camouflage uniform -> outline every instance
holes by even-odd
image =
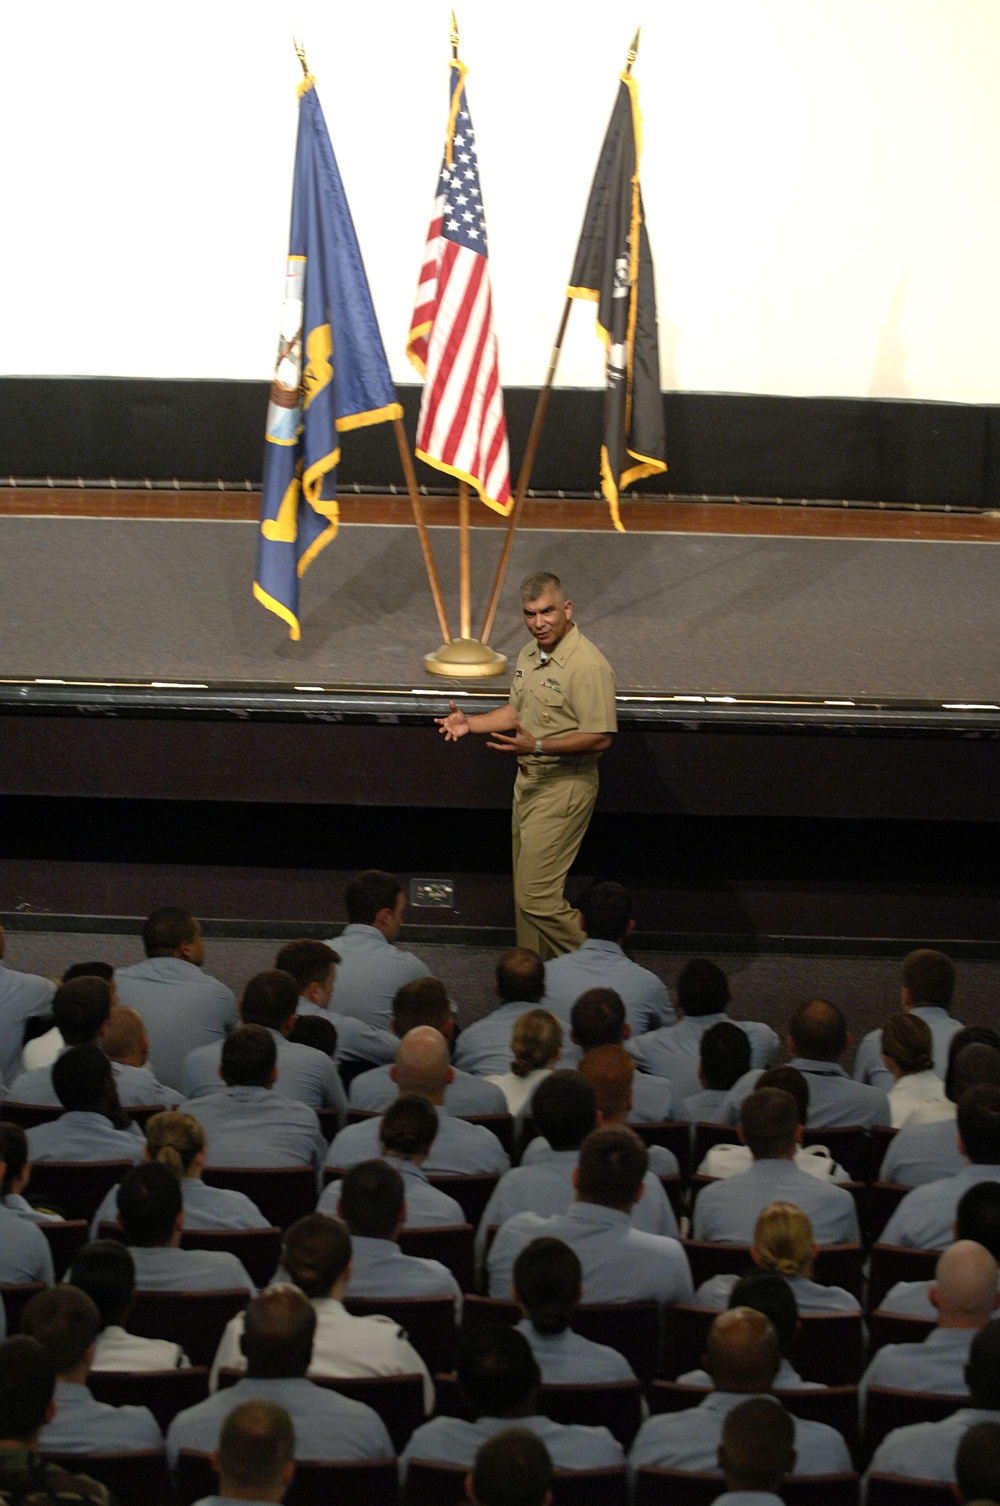
[[[0,1501],[6,1506],[115,1506],[115,1499],[104,1485],[86,1475],[71,1473],[54,1463],[43,1459],[29,1448],[0,1449]]]

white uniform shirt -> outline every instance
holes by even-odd
[[[189,1362],[178,1344],[166,1340],[146,1338],[129,1333],[119,1325],[108,1325],[99,1334],[96,1341],[95,1357],[91,1366],[91,1371],[157,1371],[189,1366]]]
[[[149,1044],[150,1059],[160,1079],[170,1087],[183,1091],[183,1062],[188,1053],[198,1046],[221,1040],[240,1023],[235,996],[228,987],[183,958],[161,956],[115,971],[115,984],[120,1004],[135,1008],[143,1019]]]
[[[918,1108],[922,1108],[929,1104],[940,1105],[948,1102],[945,1095],[943,1082],[934,1070],[907,1074],[895,1081],[894,1086],[887,1091],[893,1128],[901,1128],[908,1123]]]

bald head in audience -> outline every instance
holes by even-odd
[[[282,1502],[294,1476],[295,1433],[290,1417],[284,1408],[271,1401],[261,1399],[245,1402],[229,1413],[220,1430],[218,1448],[210,1458],[220,1477],[219,1497],[225,1499]]]
[[[725,1418],[718,1450],[718,1461],[729,1491],[766,1492],[778,1495],[785,1475],[793,1473],[796,1461],[794,1420],[784,1407],[762,1396],[742,1403],[732,1409]]]
[[[755,1394],[770,1392],[780,1365],[780,1353],[776,1332],[768,1318],[758,1311],[745,1307],[736,1307],[721,1314],[715,1319],[710,1330],[703,1365],[712,1378],[715,1389],[721,1392]]]
[[[847,1029],[845,1017],[839,1009],[827,1001],[818,999],[799,1007],[793,1015],[790,1023],[787,1044],[793,1055],[802,1059],[835,1062],[852,1046],[852,1037]]]
[[[112,1010],[100,1040],[101,1047],[112,1062],[138,1067],[144,1067],[148,1058],[148,1042],[142,1018],[134,1008],[119,1005]]]
[[[936,1264],[934,1281],[929,1294],[931,1303],[938,1310],[938,1326],[950,1328],[979,1329],[993,1317],[1000,1300],[997,1288],[999,1271],[996,1260],[984,1247],[970,1240],[959,1240],[942,1253]]]
[[[400,1042],[395,1063],[390,1074],[397,1084],[400,1094],[417,1094],[435,1105],[443,1105],[445,1088],[453,1076],[446,1039],[440,1031],[429,1026],[421,1026],[407,1032]]]

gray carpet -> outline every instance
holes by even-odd
[[[1000,693],[1000,555],[991,544],[531,531],[518,536],[493,644],[513,656],[523,641],[515,583],[532,568],[554,568],[564,579],[583,629],[608,653],[621,688],[779,697],[809,696],[994,701]],[[249,523],[0,518],[0,677],[80,677],[437,686],[423,671],[422,657],[439,639],[414,530],[397,527],[344,527],[302,583],[303,640],[293,645],[283,625],[250,597],[257,528]],[[498,533],[473,533],[475,631],[501,542]],[[457,532],[434,528],[432,536],[450,603],[455,595]]]

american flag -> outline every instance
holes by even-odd
[[[408,356],[425,381],[417,432],[416,455],[427,463],[475,486],[484,504],[507,516],[511,507],[508,443],[490,291],[486,230],[473,129],[465,92],[465,66],[456,61],[451,65],[451,105],[444,156],[407,345]]]

